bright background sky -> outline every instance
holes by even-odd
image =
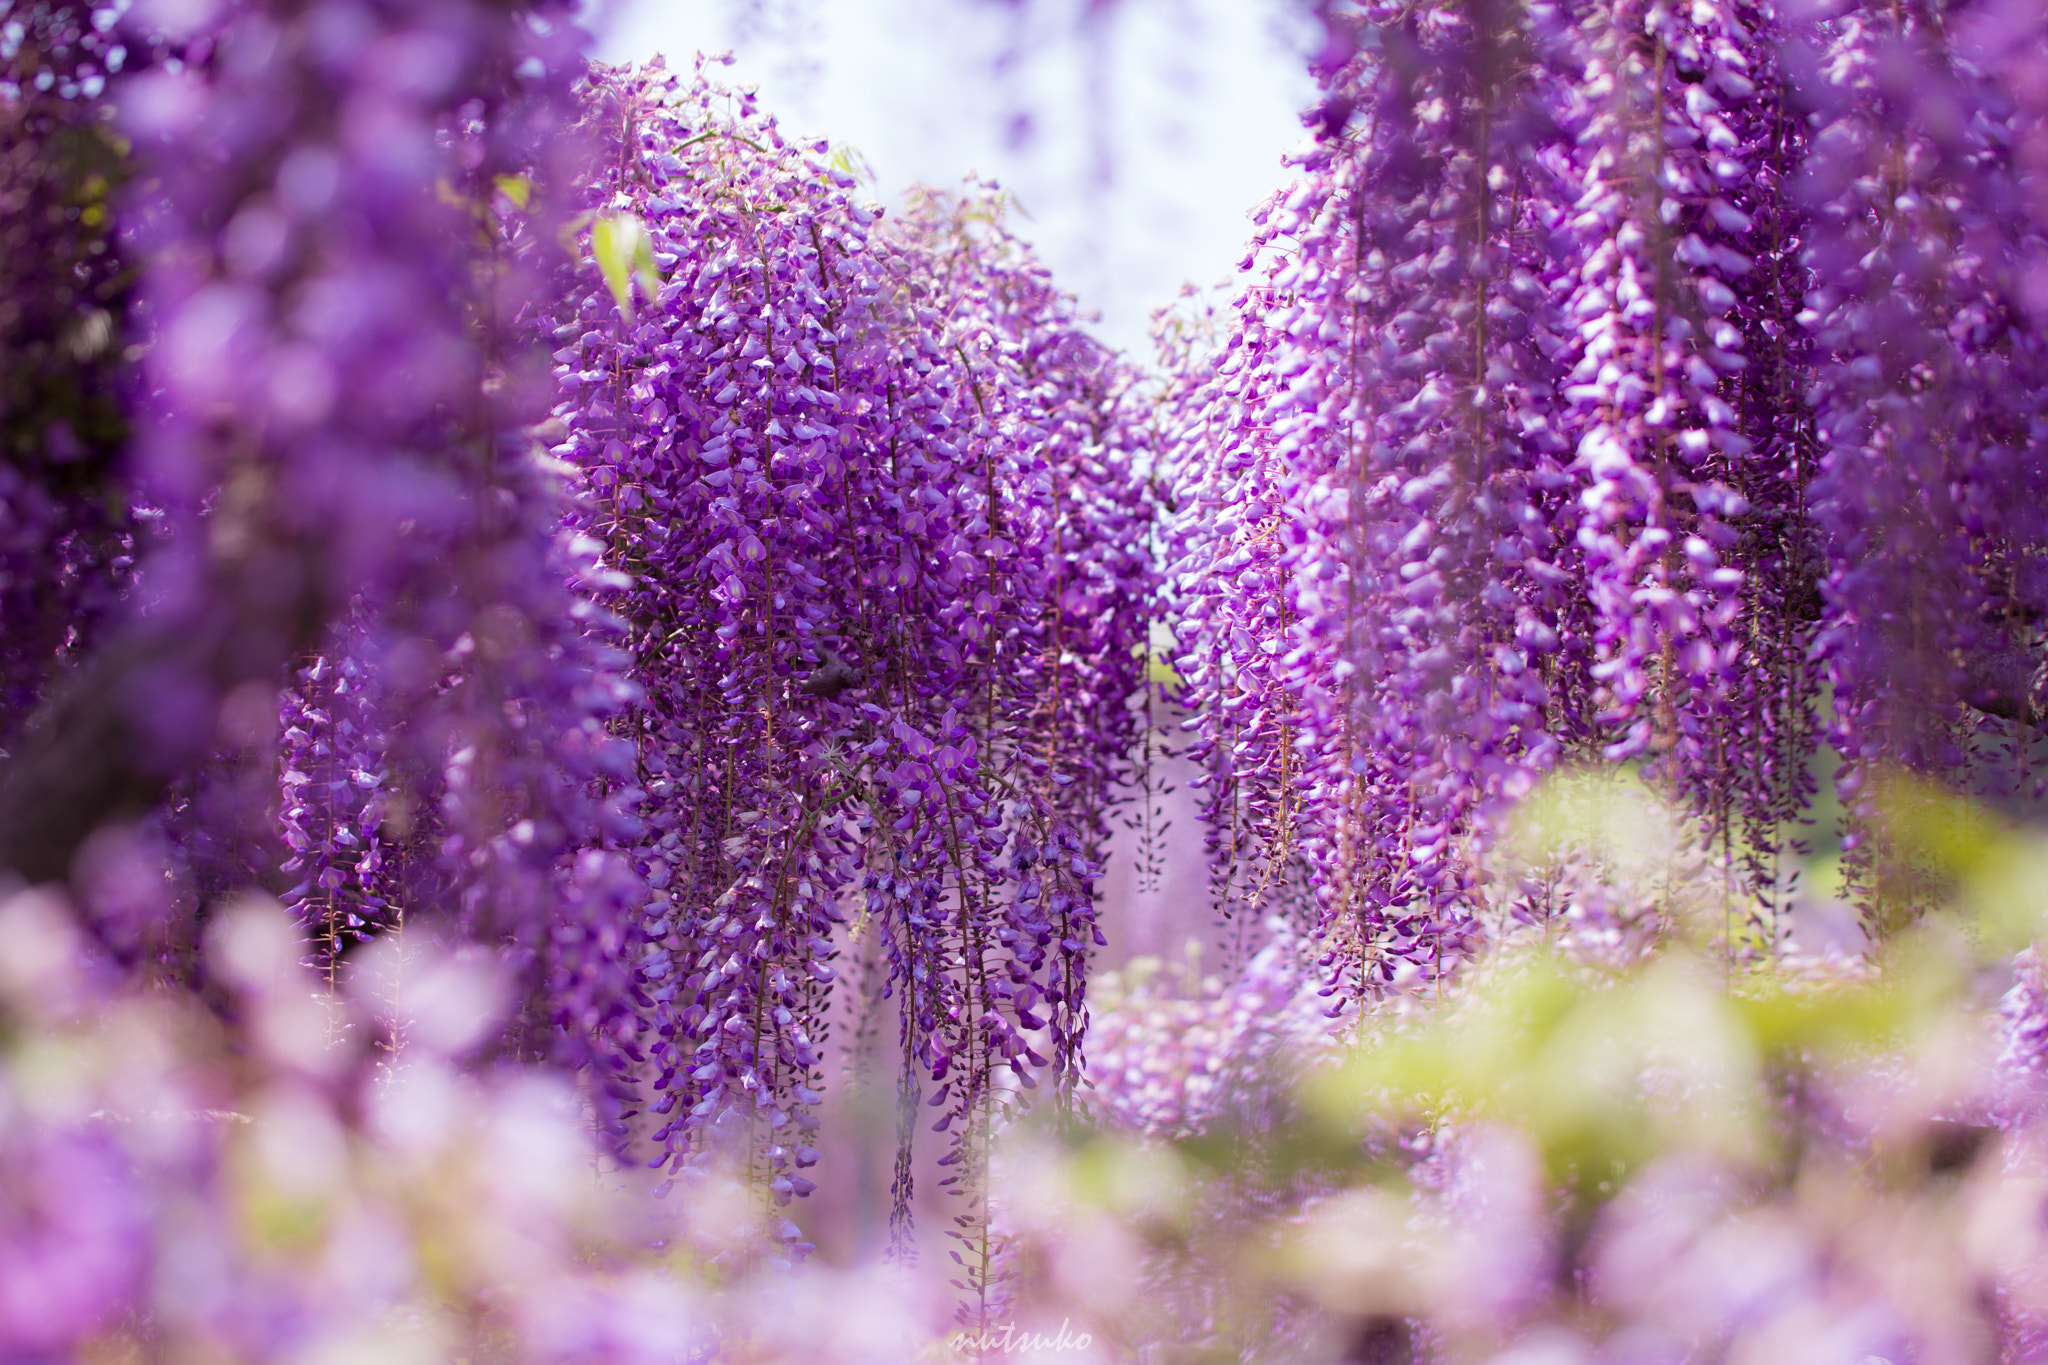
[[[794,134],[821,133],[864,154],[876,174],[878,198],[892,204],[909,184],[953,185],[970,172],[997,178],[1029,216],[1017,224],[1063,286],[1100,314],[1099,335],[1141,358],[1149,358],[1149,314],[1175,297],[1183,280],[1207,286],[1230,278],[1248,233],[1247,210],[1288,178],[1280,156],[1303,140],[1297,113],[1314,94],[1305,69],[1306,29],[1285,0],[1122,0],[1089,27],[1078,21],[1079,0],[1041,0],[1018,6],[971,0],[597,0],[598,56],[607,61],[640,61],[665,52],[673,69],[686,69],[694,51],[734,49],[739,59],[725,79],[759,85],[763,103]]]

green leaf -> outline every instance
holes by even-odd
[[[623,316],[632,317],[632,284],[637,281],[643,293],[651,300],[659,291],[662,280],[654,262],[651,235],[639,218],[629,214],[611,214],[597,218],[592,227],[592,251],[599,269]]]

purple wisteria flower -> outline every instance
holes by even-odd
[[[1687,802],[1750,898],[1744,942],[1776,942],[1812,823],[1824,733],[1840,758],[1848,869],[1873,926],[1904,924],[1927,899],[1873,794],[1888,765],[1938,776],[1990,796],[2030,791],[2025,754],[2042,716],[2035,574],[2044,428],[2035,329],[2035,68],[1990,52],[1986,36],[2024,21],[1990,8],[1953,31],[1920,7],[1704,3],[1362,6],[1295,186],[1259,210],[1248,281],[1213,350],[1188,350],[1164,404],[1179,510],[1169,552],[1185,701],[1208,774],[1210,842],[1222,907],[1288,908],[1319,923],[1337,1000],[1370,997],[1409,961],[1436,976],[1473,946],[1479,853],[1537,778],[1564,762],[1639,764]]]

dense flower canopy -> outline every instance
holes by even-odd
[[[54,688],[8,771],[16,867],[35,878],[74,868],[91,933],[136,970],[211,989],[198,946],[215,907],[256,886],[293,912],[331,989],[360,945],[403,932],[493,948],[520,1000],[493,1051],[581,1074],[612,1155],[684,1174],[737,1160],[768,1207],[756,1229],[780,1254],[810,1250],[778,1208],[809,1192],[839,958],[857,969],[842,1017],[899,1061],[902,1120],[892,1222],[908,1246],[919,1101],[938,1107],[976,1303],[993,1288],[984,1170],[991,1125],[1044,1073],[1062,1106],[1078,1077],[1108,818],[1134,750],[1151,585],[1138,372],[1084,334],[1068,301],[1004,228],[995,190],[926,199],[886,223],[827,144],[792,146],[748,98],[663,73],[578,68],[557,15],[319,5],[302,13],[252,6],[158,41],[154,68],[129,67],[112,108],[149,185],[129,235],[153,332],[129,471],[140,518],[115,547],[146,555],[104,652]],[[101,543],[80,534],[42,548],[66,557],[60,582],[88,588]],[[51,622],[93,620],[70,601],[38,604]],[[896,1037],[877,1044],[884,1002],[896,1003]]]
[[[1752,902],[1756,949],[1775,946],[1797,855],[1808,851],[1819,747],[1838,753],[1850,881],[1876,927],[1904,924],[1925,900],[1873,797],[1889,767],[1935,775],[1991,797],[2031,797],[2026,757],[2039,721],[2043,311],[2036,116],[2004,61],[2035,20],[2015,9],[1834,6],[1799,12],[1706,3],[1367,6],[1361,49],[1327,84],[1345,131],[1305,156],[1298,186],[1257,215],[1253,275],[1213,351],[1190,351],[1168,402],[1179,507],[1171,579],[1220,885],[1251,909],[1297,887],[1325,928],[1332,981],[1353,1001],[1383,989],[1406,961],[1435,974],[1466,953],[1488,894],[1482,847],[1541,774],[1570,762],[1637,764],[1687,801]]]
[[[293,0],[112,4],[32,0],[0,15],[0,1358],[909,1359],[940,1341],[984,1357],[1029,1339],[1108,1360],[1193,1350],[1261,1359],[2019,1359],[2048,1323],[2034,1210],[2043,1025],[2038,852],[2005,828],[2031,813],[2048,688],[2048,21],[2029,0],[1442,0],[1317,3],[1319,101],[1287,190],[1259,207],[1236,295],[1163,312],[1153,367],[1106,349],[1015,234],[993,184],[873,203],[851,152],[785,130],[715,69],[591,64],[566,4]],[[1173,922],[1225,949],[1210,975],[1137,961],[1090,985],[1113,936],[1110,865],[1207,858],[1209,896]],[[1194,766],[1201,848],[1158,837],[1163,753]]]

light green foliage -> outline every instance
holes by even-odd
[[[1940,914],[1952,920],[1988,954],[2005,956],[2037,940],[2048,914],[2048,842],[2013,831],[1992,812],[1904,773],[1888,775],[1880,785],[1879,805],[1895,856],[1915,871],[1917,879],[1933,891]]]
[[[623,316],[630,319],[633,313],[632,286],[637,282],[643,295],[651,300],[660,290],[661,279],[653,257],[652,238],[639,218],[630,214],[616,213],[597,216],[591,227],[591,249],[599,269]]]

